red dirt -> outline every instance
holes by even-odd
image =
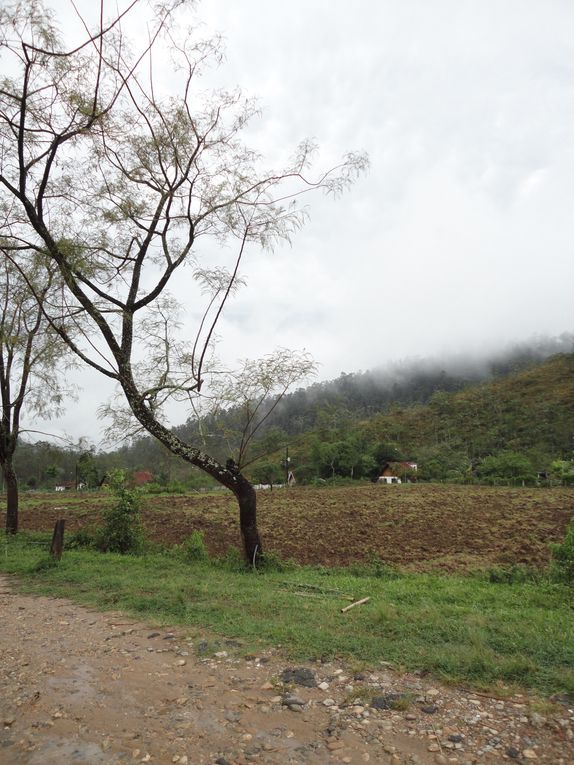
[[[330,566],[344,566],[376,556],[388,563],[414,569],[466,570],[493,565],[523,564],[541,566],[549,561],[549,542],[561,540],[570,519],[574,516],[574,488],[542,489],[421,485],[396,486],[360,485],[355,487],[319,488],[302,487],[259,492],[259,526],[266,549],[301,563]],[[168,545],[179,544],[195,530],[202,531],[210,553],[220,555],[233,546],[240,547],[237,506],[230,493],[215,493],[145,498],[143,515],[147,534],[155,541]],[[24,501],[21,513],[21,529],[50,530],[57,518],[66,518],[67,533],[99,523],[102,504],[111,500],[107,496],[70,494],[65,496],[34,495],[34,504]]]

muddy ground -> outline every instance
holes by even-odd
[[[500,565],[523,564],[543,567],[550,559],[549,542],[562,540],[567,523],[574,515],[574,488],[555,489],[421,485],[384,486],[376,485],[358,485],[353,487],[280,489],[258,492],[259,524],[266,549],[302,563],[330,566],[343,566],[375,556],[389,563],[419,570],[430,569],[452,571]],[[237,507],[231,494],[220,493],[149,497],[144,499],[144,520],[148,536],[166,545],[178,544],[195,530],[202,531],[211,553],[221,555],[231,546],[240,546]],[[30,495],[24,499],[21,514],[21,529],[51,529],[56,519],[65,518],[68,532],[99,523],[101,506],[112,499],[100,494]]]
[[[522,694],[503,699],[439,685],[417,674],[399,674],[383,663],[356,673],[342,663],[311,663],[303,667],[289,667],[277,651],[246,656],[238,642],[222,640],[216,648],[199,638],[190,639],[183,630],[144,624],[115,612],[101,613],[58,599],[19,595],[8,577],[0,575],[0,765],[127,765],[133,763],[196,765],[279,765],[292,764],[324,765],[378,763],[385,765],[463,765],[467,763],[535,762],[557,765],[574,765],[574,710],[564,699],[545,703]],[[358,692],[367,693],[370,702],[357,703]]]

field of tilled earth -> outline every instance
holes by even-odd
[[[258,493],[258,521],[265,548],[284,558],[308,565],[343,566],[376,558],[407,569],[456,571],[515,564],[542,566],[550,560],[549,543],[562,540],[568,521],[574,516],[574,487],[553,489],[450,486],[413,484],[398,486],[363,485],[332,488],[298,487]],[[221,555],[232,546],[240,547],[237,504],[227,491],[167,496],[149,496],[143,498],[143,517],[147,536],[167,546],[180,543],[195,530],[202,532],[210,554]],[[21,508],[21,530],[50,530],[57,519],[65,518],[67,534],[99,524],[102,507],[114,500],[106,493],[70,493],[64,494],[31,494],[23,497]]]

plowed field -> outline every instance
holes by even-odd
[[[266,549],[301,563],[331,566],[344,566],[376,555],[386,562],[418,570],[442,569],[452,571],[518,563],[543,566],[549,559],[548,542],[561,540],[568,522],[574,515],[574,488],[545,489],[419,485],[396,486],[362,485],[357,487],[276,489],[259,493],[259,526]],[[240,547],[237,507],[231,494],[215,492],[210,494],[146,497],[144,501],[144,522],[149,537],[166,545],[180,543],[195,530],[202,531],[210,553],[221,555],[231,546]],[[113,500],[106,494],[36,494],[23,498],[21,510],[21,529],[50,530],[57,518],[65,518],[67,533],[99,523],[101,507]]]

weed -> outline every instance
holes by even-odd
[[[292,570],[298,567],[293,561],[284,560],[281,556],[276,553],[270,552],[266,552],[262,556],[257,569],[262,572],[283,572]]]
[[[209,559],[209,555],[202,532],[195,530],[182,544],[180,547],[181,556],[183,560],[187,562],[206,561]]]
[[[36,564],[32,566],[32,572],[36,573],[40,573],[45,572],[58,567],[59,562],[55,557],[50,556],[45,558],[40,559]]]
[[[143,529],[140,512],[140,493],[135,489],[129,489],[126,483],[124,470],[116,470],[109,473],[108,487],[117,500],[115,504],[103,512],[104,524],[96,536],[96,545],[98,549],[107,552],[117,552],[123,554],[141,552],[144,540]]]
[[[95,548],[99,532],[99,530],[95,528],[87,528],[83,529],[80,529],[69,536],[66,544],[66,548],[70,549]]]
[[[353,688],[353,690],[348,692],[345,697],[343,703],[346,705],[354,705],[361,704],[365,705],[370,704],[373,696],[373,689],[367,686],[356,684]]]
[[[494,586],[485,578],[406,573],[397,579],[358,578],[345,571],[298,567],[286,572],[267,571],[264,575],[252,575],[237,549],[222,560],[186,562],[165,552],[138,556],[99,553],[87,548],[70,549],[59,566],[46,562],[48,537],[22,533],[10,541],[0,558],[0,569],[16,574],[27,590],[67,597],[96,607],[119,609],[146,617],[155,623],[178,624],[191,631],[196,630],[209,651],[223,635],[241,641],[242,649],[259,655],[268,646],[280,646],[293,662],[311,656],[344,658],[360,669],[377,664],[427,672],[451,682],[460,682],[484,689],[513,684],[534,688],[545,694],[574,692],[574,611],[571,606],[572,587],[560,583],[515,581],[504,586]],[[346,602],[335,594],[353,593],[355,597],[370,595],[372,607],[359,608],[342,615],[339,608]],[[315,592],[322,597],[301,597]]]
[[[537,582],[543,578],[543,572],[536,568],[518,564],[514,564],[516,565],[495,567],[489,569],[487,573],[488,579],[491,583],[502,584],[509,584],[531,582]]]
[[[217,566],[231,573],[244,573],[249,570],[245,561],[245,559],[238,548],[232,546],[228,548],[225,555],[216,561]]]

